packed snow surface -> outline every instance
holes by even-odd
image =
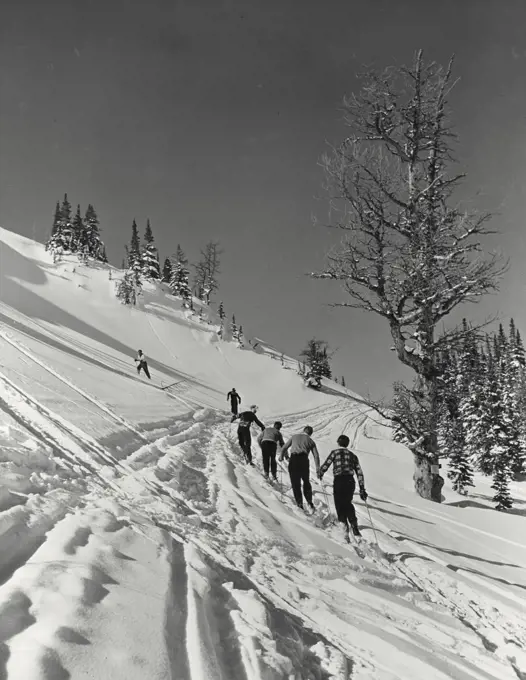
[[[411,456],[348,390],[326,380],[322,393],[304,388],[292,362],[261,340],[243,349],[218,338],[216,320],[207,309],[203,321],[183,309],[161,284],[147,284],[141,304],[132,310],[118,303],[113,292],[119,272],[106,266],[84,266],[70,256],[55,265],[41,245],[0,229],[0,680],[363,680],[526,679],[526,495],[520,484],[514,485],[515,510],[500,514],[492,509],[488,484],[480,480],[470,496],[459,496],[446,486],[443,505],[426,502],[413,493]],[[370,501],[356,503],[363,543],[346,545],[334,523],[329,479],[314,483],[316,515],[308,518],[292,504],[287,471],[280,467],[276,486],[264,481],[255,440],[256,468],[243,465],[225,394],[235,385],[246,407],[257,402],[263,423],[281,419],[285,436],[311,424],[323,460],[341,433],[347,433],[364,469]],[[153,381],[136,374],[133,358],[140,347],[146,353]]]

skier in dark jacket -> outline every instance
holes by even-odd
[[[142,368],[148,379],[152,379],[151,378],[146,358],[141,349],[139,349],[137,356],[134,361],[137,363],[137,372],[139,375]]]
[[[303,502],[303,496],[312,510],[315,510],[312,500],[312,487],[310,481],[309,452],[312,452],[315,462],[317,474],[319,471],[320,464],[318,451],[314,441],[311,437],[314,429],[310,426],[306,426],[302,433],[293,435],[282,448],[280,456],[280,461],[289,457],[288,451],[290,450],[289,472],[292,488],[296,503],[300,509],[304,509]],[[302,482],[303,484],[303,494],[302,491]]]
[[[271,472],[273,480],[277,482],[277,464],[276,459],[277,445],[284,446],[284,442],[283,437],[280,431],[282,426],[281,421],[276,421],[273,427],[266,427],[257,438],[262,451],[264,474],[267,481],[269,477],[269,472]]]
[[[232,416],[231,422],[234,422],[234,420],[239,419],[238,432],[237,430],[239,444],[245,456],[245,459],[248,464],[253,465],[251,447],[251,433],[250,428],[252,423],[256,423],[263,431],[265,429],[265,425],[259,421],[256,415],[257,407],[256,405],[252,405],[249,411],[242,412],[241,414]]]
[[[365,502],[368,497],[365,488],[363,473],[357,456],[347,448],[350,440],[346,435],[341,435],[336,442],[340,448],[333,449],[319,471],[319,478],[322,479],[324,473],[333,465],[333,492],[334,502],[338,519],[343,525],[345,541],[349,542],[349,524],[355,536],[361,536],[358,525],[355,509],[352,501],[355,488],[354,474],[357,477],[360,489],[360,498]]]
[[[241,401],[241,398],[234,387],[232,389],[227,395],[227,401],[230,400],[231,406],[231,411],[233,415],[238,415],[238,406]]]

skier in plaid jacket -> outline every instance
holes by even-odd
[[[357,456],[347,448],[350,440],[346,435],[341,435],[337,441],[339,448],[333,450],[320,468],[319,475],[320,481],[331,465],[333,466],[333,496],[338,519],[343,525],[345,541],[349,542],[349,524],[355,536],[360,536],[355,509],[352,501],[355,490],[355,475],[358,480],[360,491],[360,498],[365,502],[367,498],[363,473]]]

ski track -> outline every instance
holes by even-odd
[[[146,660],[127,657],[116,618],[111,643],[115,647],[100,669],[101,677],[176,677],[185,680],[272,680],[296,678],[403,680],[408,657],[413,671],[426,678],[467,680],[520,677],[526,622],[513,623],[512,614],[475,607],[477,582],[458,582],[436,555],[408,541],[405,556],[397,553],[400,543],[388,527],[377,521],[389,556],[365,542],[360,557],[354,546],[341,545],[337,529],[321,529],[294,507],[289,495],[263,481],[257,468],[243,467],[237,445],[223,416],[205,408],[177,418],[172,431],[118,461],[101,446],[4,379],[5,408],[75,467],[77,486],[52,489],[0,514],[0,548],[12,557],[1,576],[0,599],[0,679],[67,679],[69,662],[97,639],[97,622],[115,617],[104,605],[106,599],[118,600],[131,619],[126,632],[139,638],[145,627],[137,613],[125,608],[123,592],[134,588],[153,629],[162,631],[163,648]],[[288,415],[283,424],[287,432],[311,423],[320,437],[339,419],[355,443],[368,417],[358,406],[350,410],[348,400],[326,408]],[[133,556],[136,545],[151,544],[152,566],[159,573],[158,593],[142,593],[144,577]],[[331,512],[319,482],[313,483],[318,512]],[[389,627],[379,631],[377,622],[389,615]],[[63,553],[63,563],[45,557]],[[312,570],[323,596],[313,587]],[[89,678],[93,668],[74,676]],[[109,650],[111,642],[96,642]],[[40,594],[35,602],[28,593]]]

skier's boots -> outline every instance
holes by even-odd
[[[353,532],[353,535],[357,537],[361,537],[361,533],[359,530],[357,522],[351,524],[351,528]]]
[[[349,527],[345,524],[343,526],[343,537],[345,541],[345,542],[350,543]]]

